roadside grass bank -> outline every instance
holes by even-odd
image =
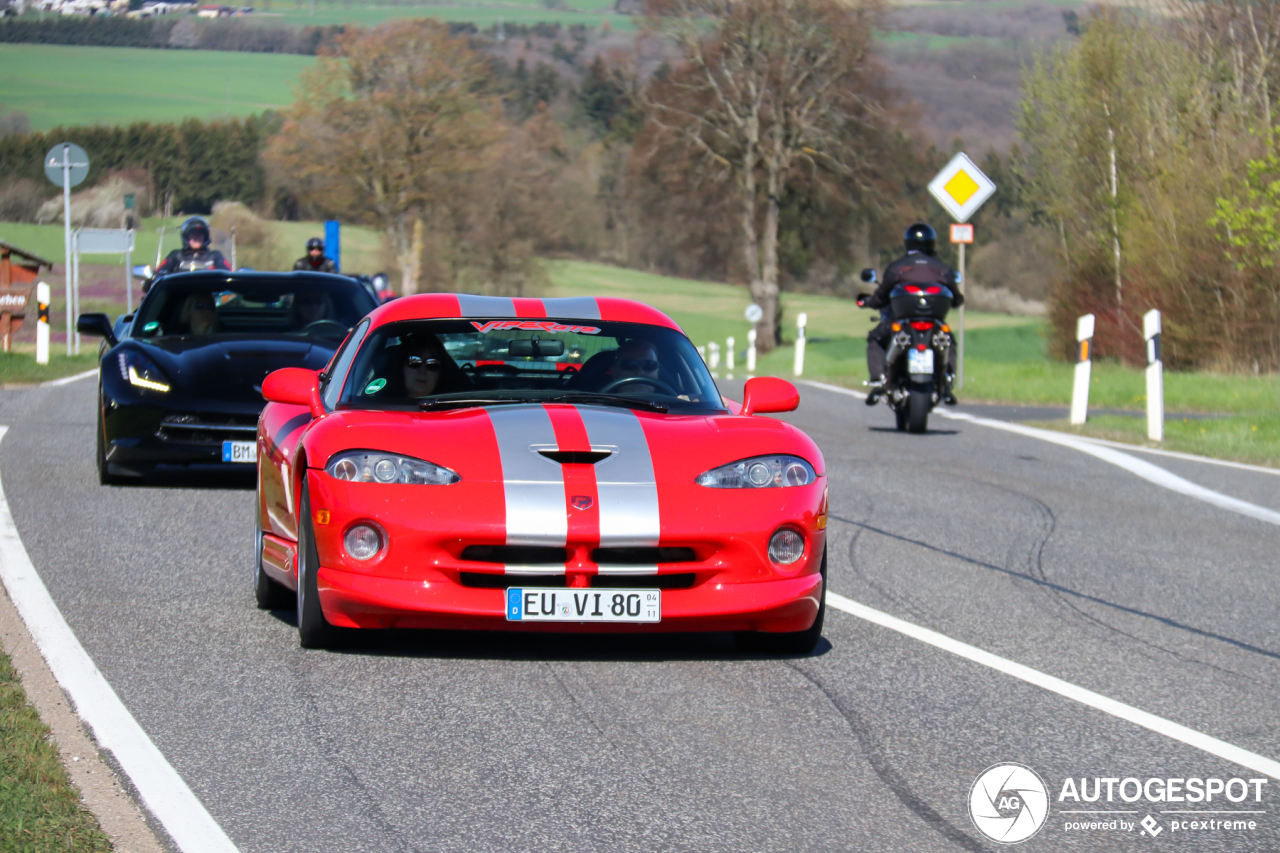
[[[48,365],[38,365],[35,360],[35,348],[33,344],[14,345],[14,352],[0,354],[0,386],[6,387],[34,385],[95,369],[98,365],[98,339],[82,337],[81,354],[71,356],[65,355],[65,343],[61,352],[53,346]]]
[[[1280,467],[1280,377],[1165,371],[1166,440],[1162,448]],[[714,339],[722,348],[720,375],[728,374],[723,357],[728,335],[735,336],[736,374],[745,375],[746,334],[749,326],[742,313],[750,301],[745,287],[673,278],[599,264],[559,260],[548,264],[555,295],[612,295],[645,301],[670,314],[699,346]],[[1075,366],[1047,359],[1042,319],[966,311],[965,386],[957,393],[962,401],[1069,407]],[[808,313],[804,377],[860,390],[866,378],[865,333],[873,326],[874,314],[836,297],[783,293],[784,345],[758,360],[757,373],[792,378],[797,313]],[[1120,409],[1142,414],[1146,405],[1144,372],[1112,361],[1093,363],[1090,402],[1091,409]],[[1124,442],[1146,444],[1145,417],[1092,416],[1085,427],[1068,431]],[[1182,421],[1177,413],[1209,413],[1220,417]],[[1067,428],[1065,420],[1041,425]],[[954,328],[959,322],[955,312],[948,318]]]
[[[50,738],[50,732],[29,702],[8,656],[0,652],[0,850],[22,853],[42,853],[56,851],[110,851],[113,847],[92,814],[80,804],[80,793],[72,784],[60,761],[58,750]]]

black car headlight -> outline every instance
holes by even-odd
[[[457,473],[447,468],[420,459],[376,451],[364,450],[351,450],[334,455],[329,461],[325,469],[328,474],[339,480],[358,482],[447,485],[459,482],[461,478]]]
[[[813,483],[816,479],[816,473],[808,462],[798,457],[786,455],[772,455],[747,458],[706,471],[695,479],[698,484],[710,488],[742,488],[746,489],[803,486]]]
[[[171,386],[169,381],[155,364],[144,354],[136,350],[129,349],[118,354],[118,362],[122,378],[134,387],[163,393],[169,391]]]

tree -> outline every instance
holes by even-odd
[[[820,172],[855,178],[866,166],[857,140],[878,131],[884,117],[876,67],[870,53],[873,31],[882,14],[879,0],[671,0],[656,9],[656,25],[674,36],[683,54],[683,65],[652,84],[643,96],[649,118],[664,134],[696,154],[697,180],[730,182],[735,195],[743,261],[751,295],[764,312],[757,326],[759,347],[767,351],[780,342],[779,283],[779,222],[783,197],[798,178]]]
[[[337,39],[336,55],[322,57],[304,76],[296,103],[288,110],[282,130],[270,145],[266,156],[295,181],[299,193],[320,209],[368,218],[385,227],[401,269],[403,293],[418,291],[427,211],[442,203],[495,133],[497,100],[483,92],[488,68],[461,37],[452,37],[447,26],[430,20],[403,20],[366,30],[351,28]]]

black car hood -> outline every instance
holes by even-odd
[[[286,367],[303,367],[319,371],[326,365],[341,341],[320,342],[292,337],[240,339],[232,337],[211,341],[201,337],[176,337],[144,342],[134,339],[123,342],[119,347],[135,349],[149,357],[171,381],[179,394],[214,401],[263,403],[261,392],[262,381],[272,371]]]

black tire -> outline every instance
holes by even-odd
[[[926,433],[931,405],[931,395],[929,391],[922,389],[915,389],[910,392],[906,411],[907,431],[914,434]]]
[[[309,493],[304,485],[302,492],[298,529],[298,584],[296,596],[297,623],[301,648],[320,649],[331,648],[338,644],[341,633],[324,618],[318,595],[317,574],[319,563],[312,526]]]
[[[821,586],[818,612],[811,627],[803,631],[783,633],[745,632],[736,632],[735,639],[739,649],[746,652],[766,654],[793,655],[809,654],[815,649],[822,635],[825,613],[825,595],[827,579],[827,553],[825,547],[820,568]]]
[[[254,559],[255,569],[254,591],[257,607],[264,610],[288,610],[296,607],[296,595],[286,587],[268,576],[265,572],[262,560],[263,534],[261,523],[260,502],[255,502],[255,537],[254,541],[255,553]]]
[[[123,478],[110,473],[106,456],[104,428],[102,413],[102,399],[100,394],[98,414],[96,426],[95,459],[99,484],[103,486],[119,485],[123,482]]]
[[[908,417],[906,408],[900,404],[893,409],[895,417],[897,431],[906,431],[908,426]]]

